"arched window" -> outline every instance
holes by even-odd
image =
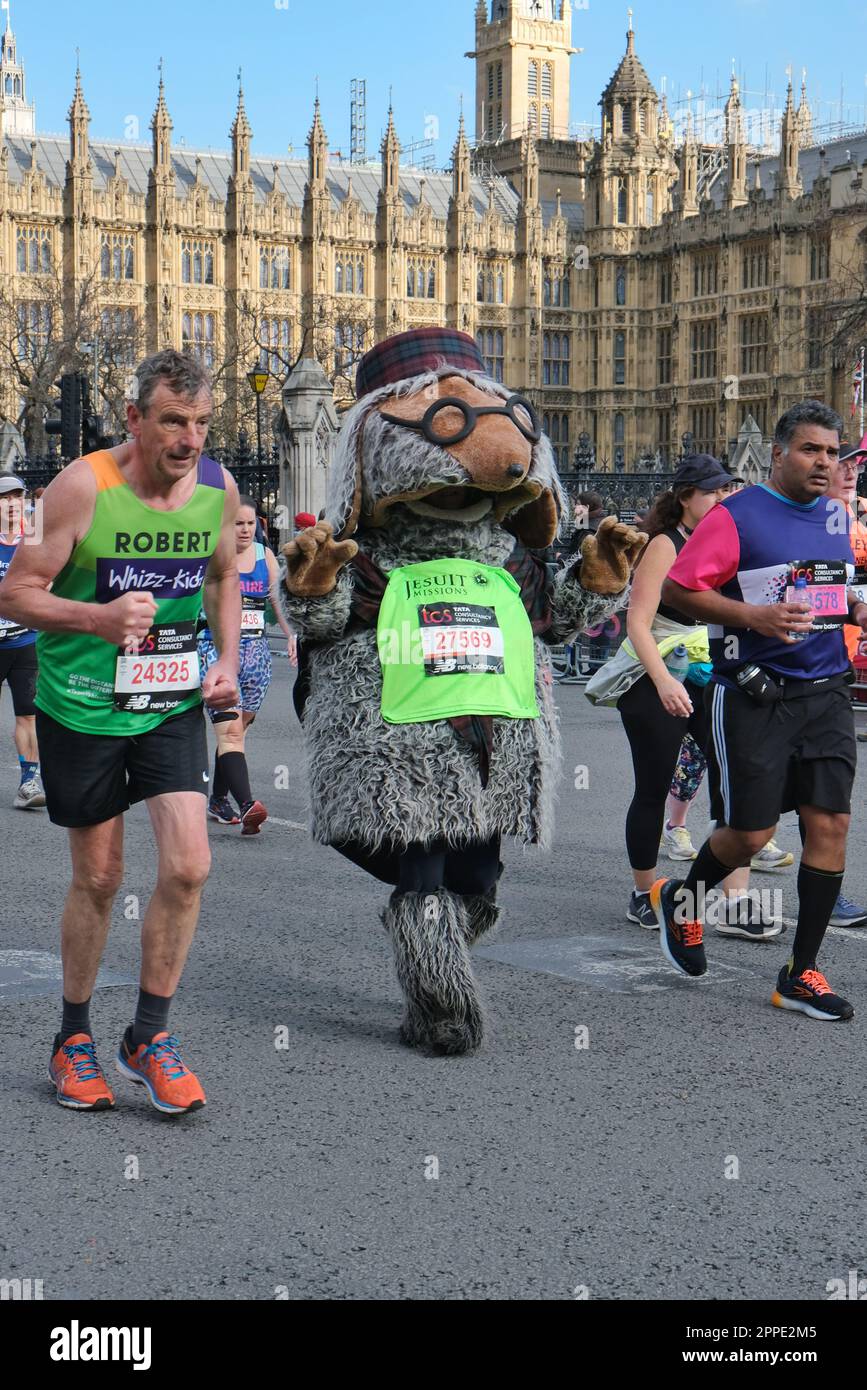
[[[550,138],[551,134],[551,107],[543,104],[542,111],[541,134],[543,138]]]
[[[205,250],[204,265],[204,283],[209,284],[214,284],[214,258],[213,251],[209,245]]]
[[[120,280],[122,277],[122,249],[120,243],[116,241],[113,247],[112,256],[112,275],[115,280]]]
[[[21,81],[20,77],[16,77],[14,84],[14,93],[16,97],[21,97],[22,94]]]
[[[192,338],[191,321],[191,314],[185,313],[182,319],[182,336],[184,347],[188,346]]]
[[[260,288],[269,288],[270,261],[267,250],[263,248],[260,252]]]
[[[539,67],[537,61],[530,61],[528,67],[528,95],[531,99],[536,98],[538,94],[539,74]]]
[[[421,298],[425,298],[425,274],[423,266],[419,265],[417,271],[416,283],[417,285],[416,297]]]
[[[182,251],[182,283],[191,283],[191,252],[189,243],[184,243]]]
[[[626,266],[620,263],[616,268],[615,277],[615,304],[618,306],[625,306],[626,302]]]
[[[619,178],[617,188],[617,219],[618,223],[625,224],[628,220],[628,198],[627,181]]]
[[[484,272],[480,269],[477,276],[477,302],[484,302]]]
[[[488,302],[494,302],[494,279],[493,272],[489,270],[487,276],[486,289],[487,287],[487,298]]]
[[[433,300],[436,296],[436,281],[435,268],[432,264],[428,270],[428,274],[427,297]]]
[[[538,110],[536,102],[532,102],[529,106],[528,111],[528,122],[530,127],[534,133],[538,131]]]
[[[562,303],[563,307],[570,307],[571,299],[571,283],[569,275],[567,273],[562,280]]]
[[[647,225],[652,225],[654,221],[655,211],[655,204],[653,187],[649,187],[646,192],[645,207],[645,220]]]
[[[357,263],[356,290],[360,294],[364,293],[364,261],[360,259]]]
[[[543,304],[547,306],[551,305],[552,299],[552,284],[550,275],[546,274],[543,283]]]
[[[5,89],[7,94],[12,95],[13,91],[12,79],[11,75],[7,75],[5,85]]]
[[[620,106],[621,116],[621,130],[624,135],[633,133],[633,111],[630,103],[624,103]]]
[[[335,293],[343,293],[343,266],[342,261],[338,260],[335,266]]]
[[[617,332],[614,336],[614,385],[625,385],[626,352],[625,343],[625,333],[621,332]]]
[[[354,265],[352,260],[348,260],[345,269],[345,292],[348,294],[354,292]]]
[[[497,273],[496,284],[496,303],[504,303],[504,274],[502,269],[499,269]]]
[[[541,93],[543,99],[550,100],[552,95],[552,90],[553,68],[551,62],[544,62],[542,66],[542,86]]]
[[[623,444],[625,439],[625,429],[624,414],[617,412],[614,418],[614,442],[617,444]]]
[[[134,279],[134,251],[131,238],[129,238],[125,247],[124,262],[124,277],[130,280]]]

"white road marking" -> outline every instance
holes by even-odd
[[[308,832],[308,825],[278,818],[269,815],[268,820],[266,824],[279,826],[293,830],[299,831]]]

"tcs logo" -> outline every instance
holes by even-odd
[[[420,611],[422,626],[434,625],[449,624],[454,623],[454,613],[452,609],[445,605],[439,605],[433,609],[426,606],[421,607]]]

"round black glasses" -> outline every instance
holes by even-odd
[[[506,415],[528,441],[535,443],[540,440],[542,433],[539,417],[531,403],[523,396],[516,394],[509,397],[502,407],[475,407],[458,397],[446,397],[435,401],[419,421],[413,421],[381,412],[382,418],[388,422],[422,432],[429,442],[441,445],[454,444],[463,440],[473,431],[480,416],[493,414]],[[463,424],[455,429],[452,417],[440,418],[443,411],[459,410],[463,418]]]

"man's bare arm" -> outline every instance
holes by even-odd
[[[704,623],[739,629],[751,629],[779,641],[790,642],[798,639],[791,637],[792,632],[807,634],[811,629],[812,617],[809,605],[802,603],[787,603],[767,605],[755,605],[728,598],[713,590],[693,590],[685,588],[667,577],[662,586],[663,602]]]
[[[229,662],[235,670],[238,666],[241,622],[241,598],[235,538],[235,524],[239,502],[237,485],[229,473],[223,469],[226,491],[223,518],[218,543],[207,567],[203,592],[203,605],[209,628],[220,660]]]

